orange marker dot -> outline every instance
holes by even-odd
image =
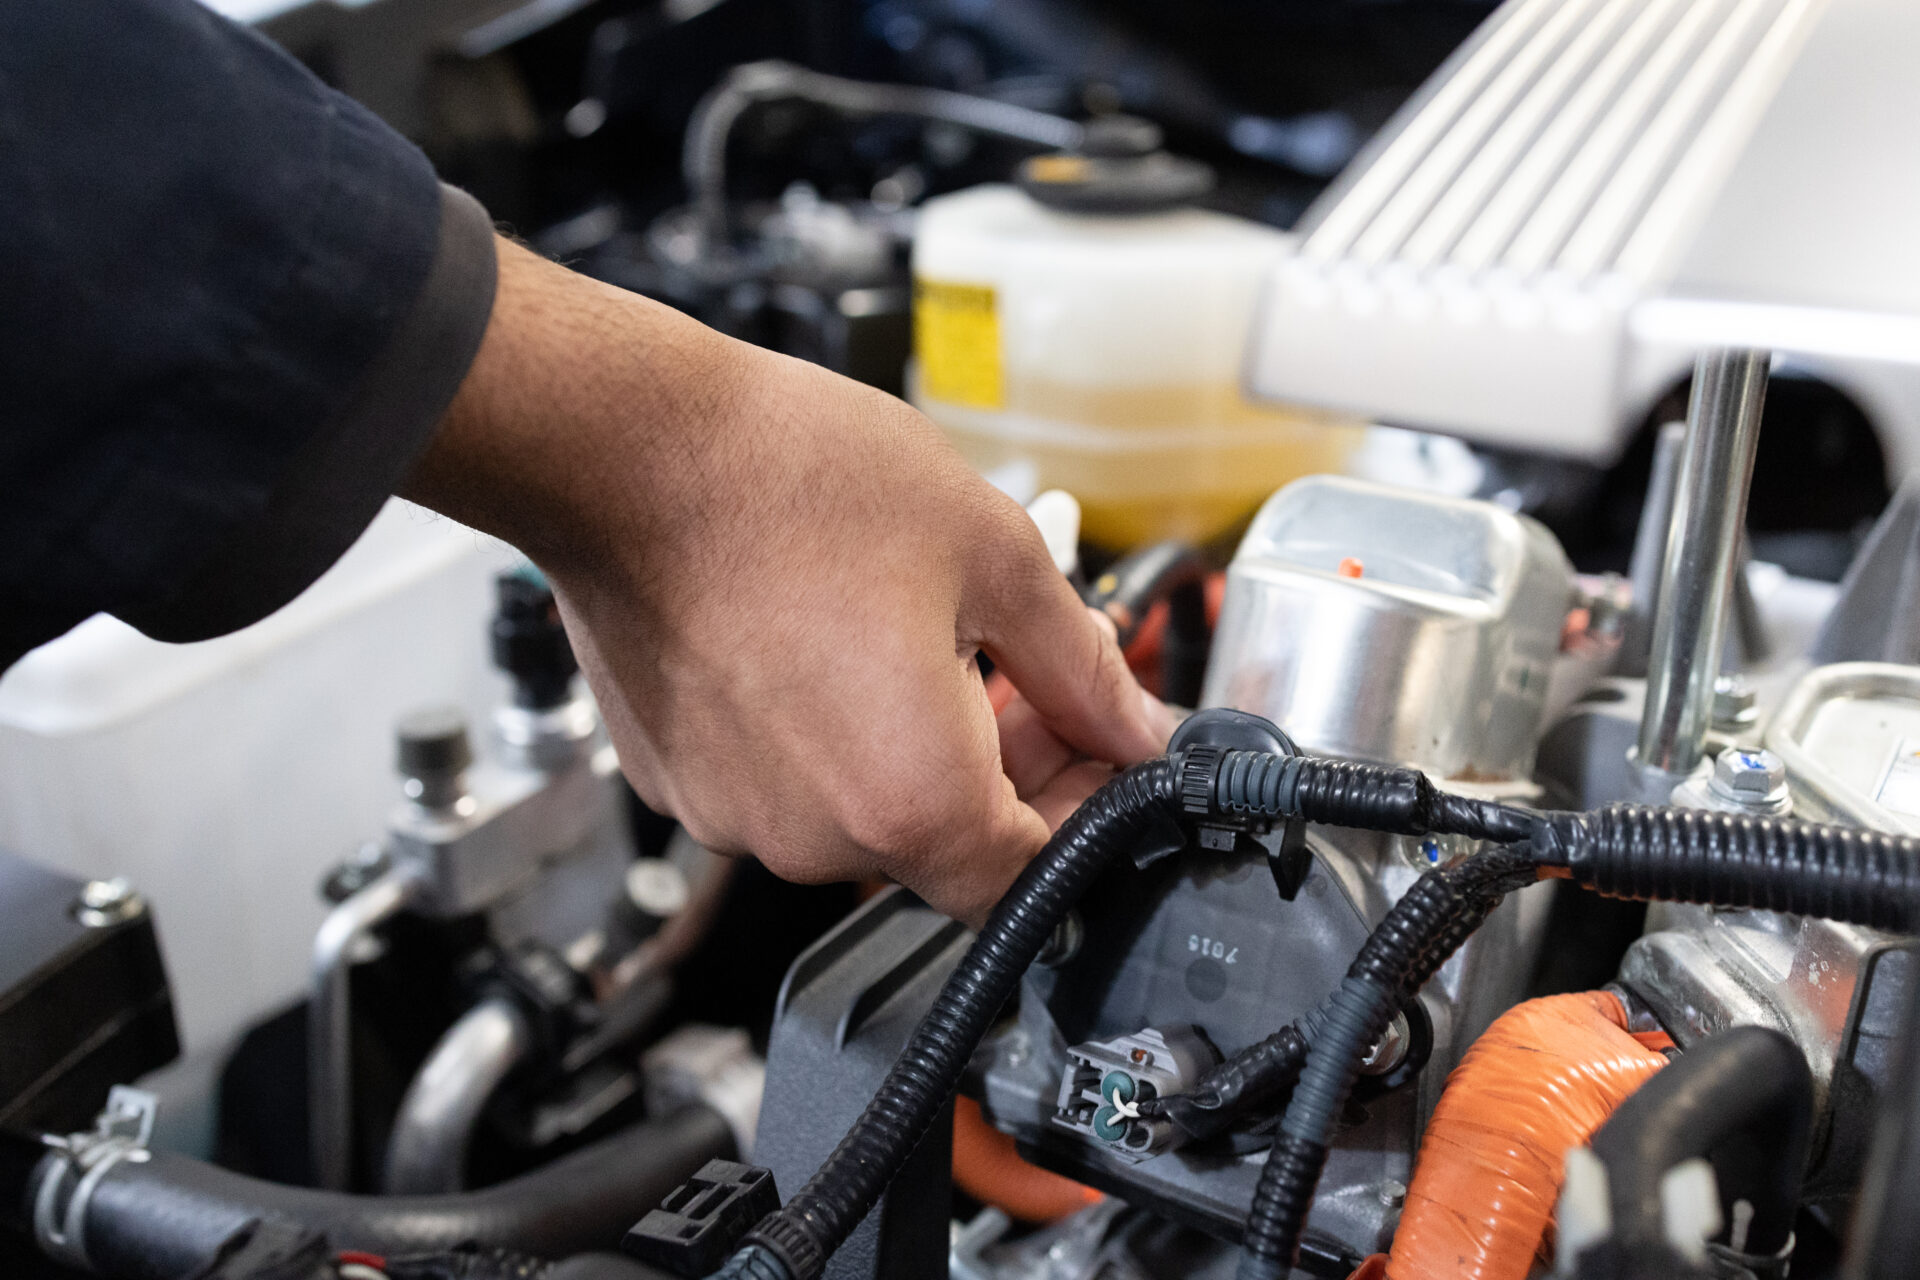
[[[1347,578],[1358,579],[1362,577],[1364,572],[1364,565],[1359,559],[1352,557],[1344,557],[1339,562],[1336,570],[1339,575]]]

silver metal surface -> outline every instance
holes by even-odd
[[[495,1090],[534,1049],[533,1030],[513,1000],[497,997],[482,1001],[457,1020],[429,1054],[402,1099],[391,1131],[384,1169],[384,1190],[389,1195],[438,1194],[464,1190],[467,1155],[476,1123]]]
[[[1396,1069],[1405,1059],[1411,1045],[1411,1030],[1405,1012],[1396,1014],[1379,1041],[1371,1047],[1361,1064],[1361,1073],[1367,1075],[1385,1075]]]
[[[596,706],[588,697],[578,696],[552,707],[535,709],[508,703],[494,711],[494,737],[504,762],[522,769],[560,771],[570,766],[589,750],[601,724]]]
[[[957,1227],[953,1235],[948,1267],[950,1280],[1091,1280],[1106,1276],[1131,1277],[1139,1274],[1125,1254],[1124,1227],[1127,1219],[1138,1214],[1126,1202],[1111,1196],[1059,1222],[1030,1233],[1018,1232],[1007,1215],[997,1208],[985,1207],[972,1221]]]
[[[1641,769],[1678,781],[1698,762],[1710,723],[1729,595],[1751,480],[1768,372],[1768,355],[1759,351],[1708,353],[1697,362],[1688,413],[1686,445],[1667,542],[1648,670],[1648,687],[1636,758]]]
[[[1682,421],[1663,424],[1656,437],[1649,481],[1631,554],[1629,572],[1633,595],[1633,605],[1616,672],[1620,676],[1645,676],[1650,655],[1653,626],[1677,486],[1685,449],[1686,427]]]
[[[454,807],[434,808],[411,802],[401,805],[391,820],[386,845],[396,867],[416,869],[428,886],[416,905],[426,914],[458,917],[487,907],[522,889],[548,863],[593,846],[619,812],[618,760],[610,747],[602,747],[558,771],[484,762],[467,771],[465,793]]]
[[[109,879],[88,881],[83,887],[73,907],[74,919],[87,928],[103,928],[132,919],[146,910],[145,901],[124,876]]]
[[[1878,954],[1912,943],[1871,929],[1819,919],[1756,911],[1729,911],[1657,903],[1649,911],[1648,932],[1627,950],[1618,978],[1684,1049],[1705,1037],[1736,1026],[1765,1025],[1788,1035],[1806,1056],[1815,1084],[1817,1194],[1831,1194],[1835,1184],[1850,1186],[1859,1170],[1846,1168],[1862,1144],[1847,1138],[1871,1124],[1872,1095],[1859,1096],[1856,1029],[1862,1014],[1861,981]]]
[[[1913,753],[1920,750],[1920,667],[1880,663],[1839,663],[1813,669],[1790,690],[1765,731],[1765,745],[1785,762],[1799,805],[1807,816],[1920,836],[1920,790],[1910,786],[1920,762]]]
[[[1811,649],[1810,658],[1821,664],[1860,661],[1907,664],[1920,663],[1920,471],[1909,472],[1844,575],[1835,601]]]
[[[1524,778],[1532,760],[1551,672],[1574,588],[1571,568],[1556,541],[1541,525],[1489,503],[1437,496],[1319,475],[1290,484],[1263,505],[1232,561],[1201,705],[1228,706],[1272,718],[1304,748],[1338,756],[1421,766],[1438,777]]]
[[[641,1059],[644,1093],[649,1114],[661,1115],[696,1102],[710,1107],[726,1121],[734,1136],[738,1160],[751,1163],[766,1080],[766,1063],[753,1051],[751,1039],[746,1030],[688,1023],[647,1048]]]
[[[1730,732],[1744,732],[1756,726],[1758,716],[1755,690],[1746,678],[1738,674],[1727,674],[1716,678],[1714,685],[1711,724],[1714,728]]]
[[[350,1177],[353,1098],[350,1043],[351,1012],[350,969],[356,949],[373,929],[420,900],[427,886],[417,867],[396,867],[344,901],[329,913],[315,937],[312,964],[312,991],[309,1011],[308,1048],[310,1135],[317,1183],[324,1189],[345,1190]]]

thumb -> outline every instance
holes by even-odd
[[[1086,608],[1043,554],[1013,573],[998,575],[973,617],[979,643],[1055,734],[1082,753],[1120,766],[1161,754],[1173,727],[1173,714],[1139,685],[1126,664],[1111,621]]]

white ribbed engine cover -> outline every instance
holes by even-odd
[[[1702,345],[1754,345],[1804,353],[1884,417],[1920,420],[1920,189],[1920,7],[1914,0],[1508,0],[1425,86],[1304,219],[1296,248],[1272,276],[1248,361],[1255,394],[1337,408],[1502,444],[1605,460]],[[1917,457],[1895,441],[1896,465]]]

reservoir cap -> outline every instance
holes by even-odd
[[[1156,124],[1133,116],[1107,115],[1088,121],[1080,149],[1032,157],[1021,165],[1015,181],[1032,198],[1049,207],[1075,213],[1122,214],[1155,212],[1189,204],[1213,189],[1214,171],[1202,162],[1170,154],[1161,147],[1162,133]]]

